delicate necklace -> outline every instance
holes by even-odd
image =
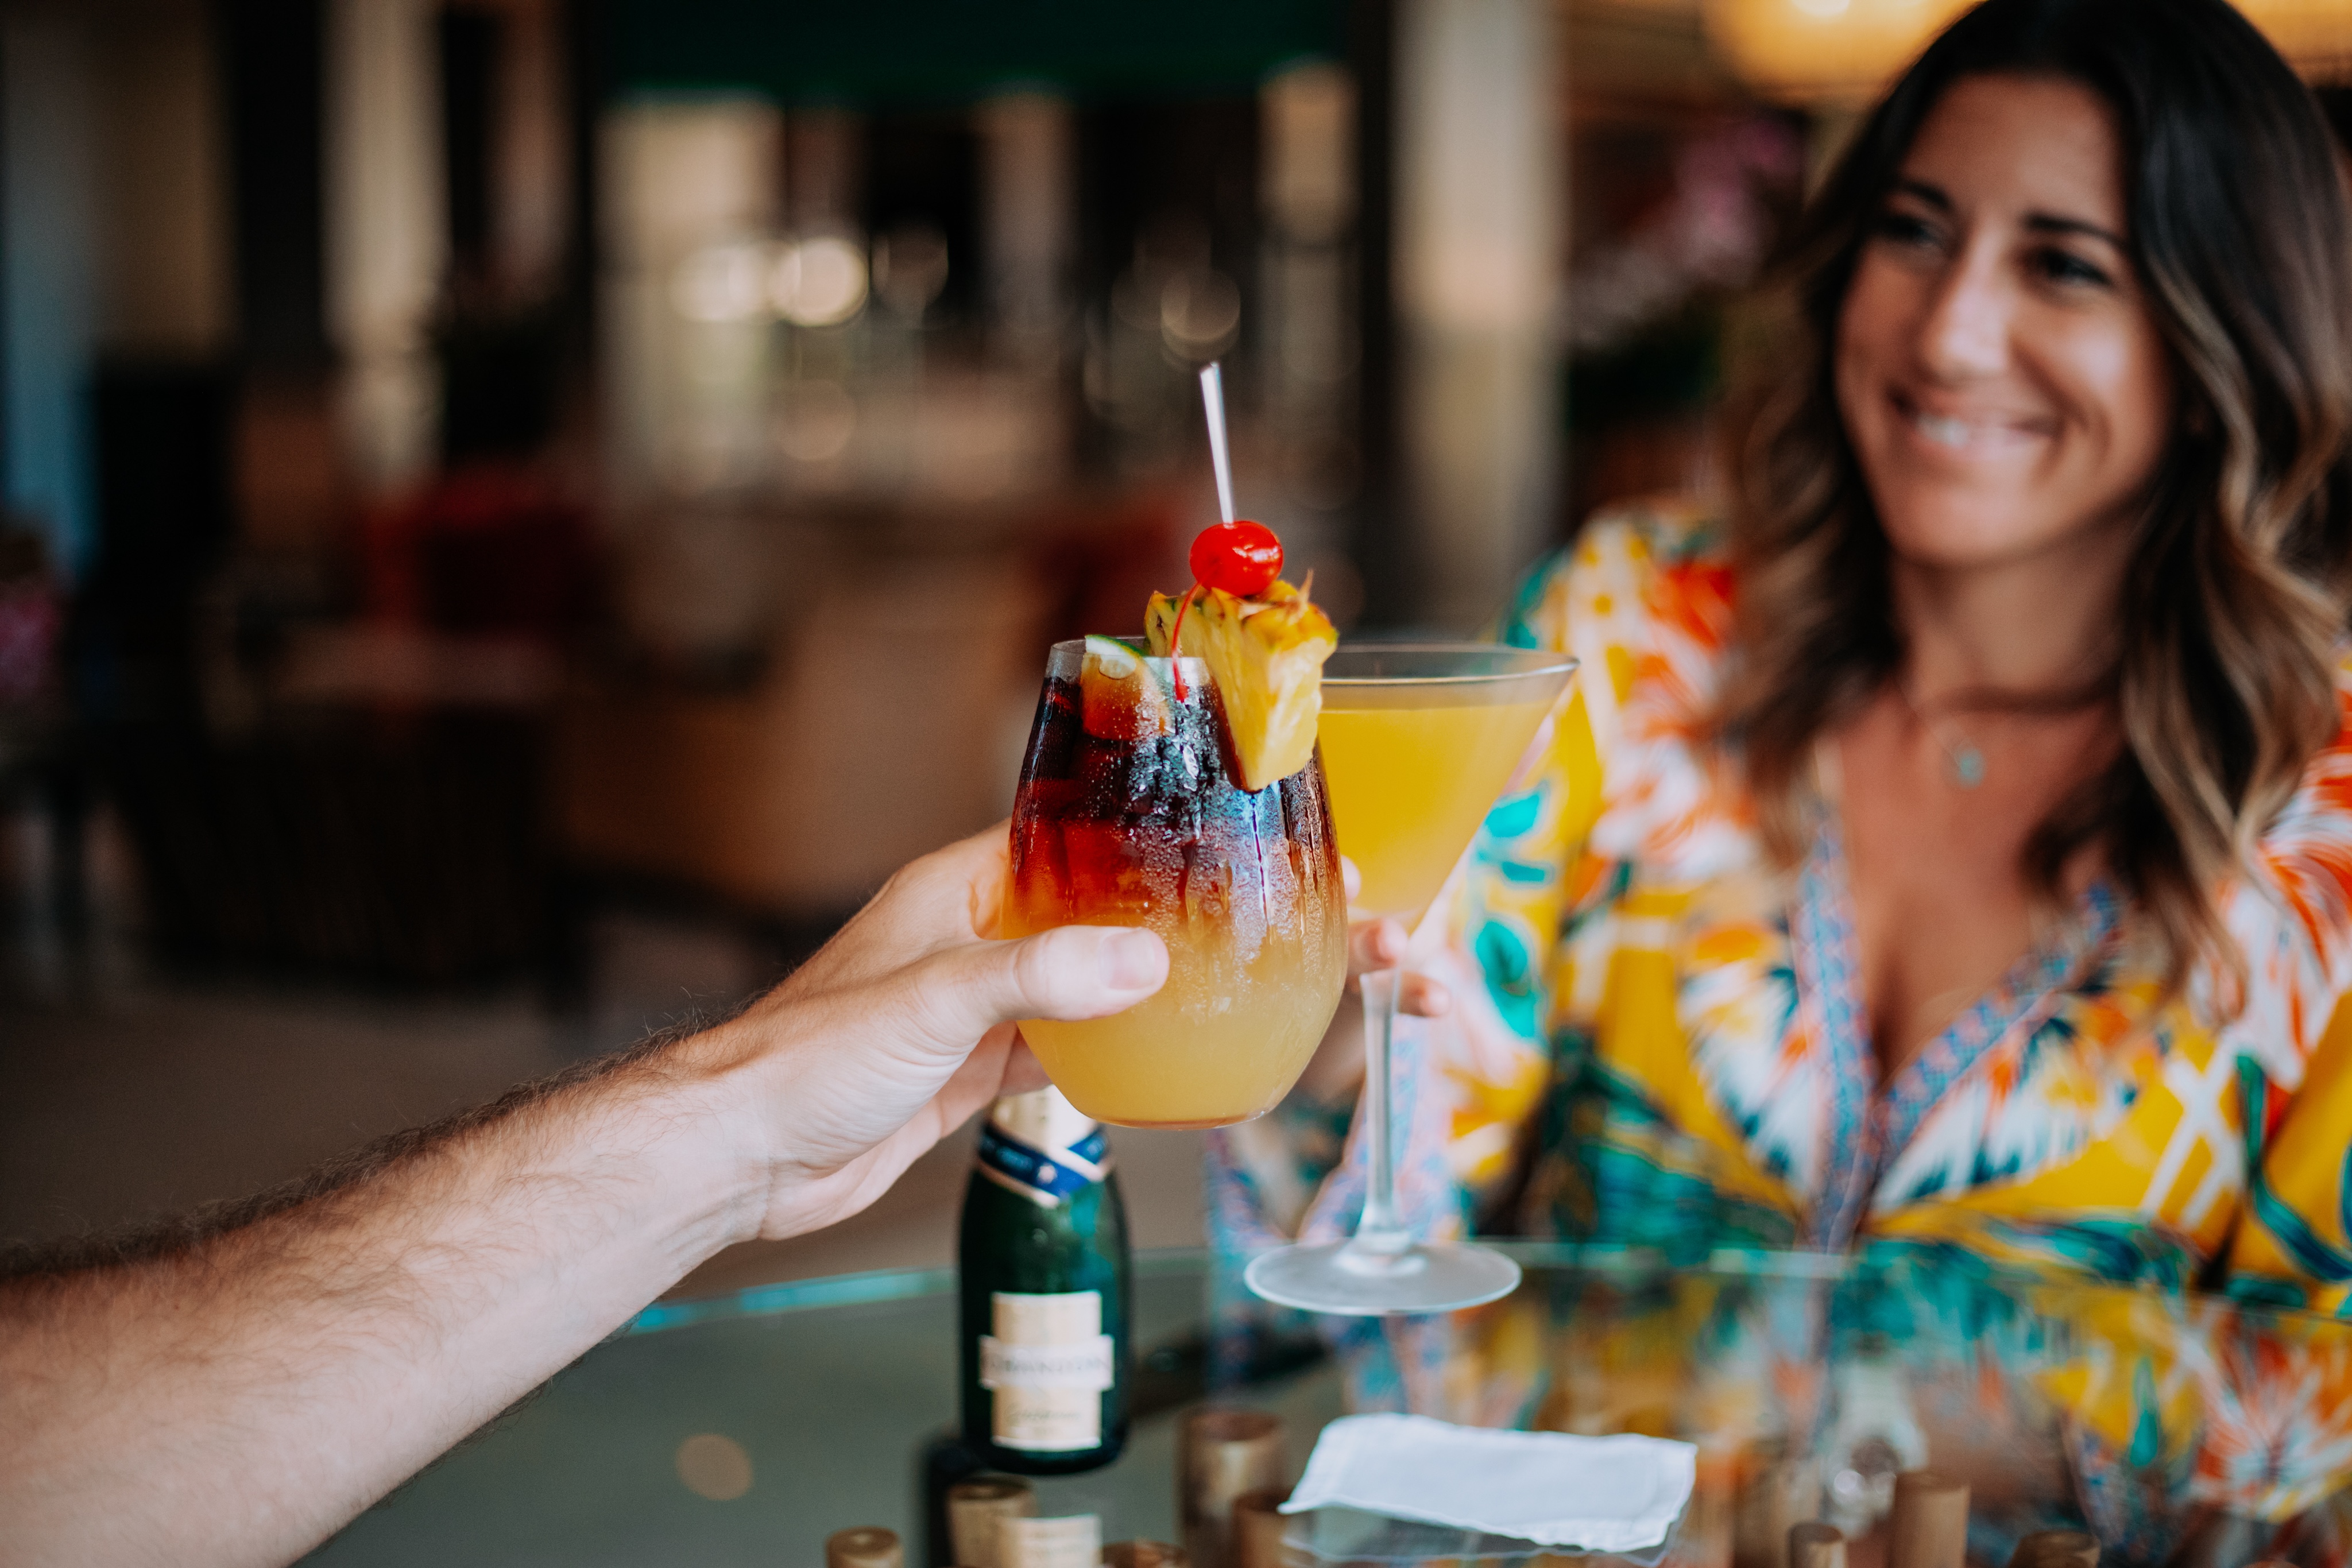
[[[2017,716],[2055,716],[2075,711],[2106,699],[2114,692],[2116,677],[2111,670],[2074,685],[2039,693],[2008,693],[1971,688],[1958,695],[1962,699],[1976,698],[1981,706],[1996,707]],[[1914,694],[1907,674],[1897,674],[1894,684],[1905,703],[1947,756],[1948,778],[1960,789],[1974,790],[1985,781],[1990,768],[1983,749],[1955,727],[1932,716]]]
[[[1907,678],[1898,678],[1895,685],[1914,716],[1947,755],[1948,778],[1960,789],[1973,790],[1982,784],[1989,769],[1983,750],[1958,730],[1948,730],[1929,716],[1913,694]]]

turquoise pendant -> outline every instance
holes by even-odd
[[[1954,780],[1961,789],[1973,789],[1981,785],[1986,776],[1987,767],[1983,753],[1974,746],[1964,744],[1950,753],[1951,770]]]

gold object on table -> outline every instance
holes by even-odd
[[[1098,1514],[1082,1514],[1053,1517],[1014,1517],[998,1519],[1000,1568],[1100,1568],[1107,1555],[1101,1542],[1101,1522]]]
[[[887,1529],[869,1526],[846,1529],[832,1533],[825,1542],[826,1568],[905,1568],[905,1552],[898,1534]]]
[[[1801,1483],[1812,1476],[1811,1465],[1790,1458],[1785,1439],[1769,1437],[1752,1445],[1746,1457],[1751,1465],[1734,1493],[1732,1528],[1732,1568],[1793,1568],[1787,1555],[1791,1528],[1810,1507],[1805,1499],[1818,1492],[1818,1486],[1808,1488]]]
[[[1888,1562],[1891,1568],[1964,1568],[1970,1487],[1965,1482],[1931,1469],[1905,1471],[1896,1476],[1890,1527]]]
[[[2095,1536],[2084,1531],[2055,1530],[2032,1532],[2021,1539],[2010,1561],[2010,1568],[2097,1568],[2101,1546]]]
[[[1233,1500],[1229,1568],[1285,1568],[1284,1538],[1288,1520],[1277,1511],[1289,1495],[1286,1490],[1267,1490],[1245,1492]]]
[[[1245,1494],[1283,1487],[1286,1483],[1283,1424],[1278,1416],[1261,1411],[1213,1407],[1193,1411],[1184,1419],[1180,1445],[1178,1501],[1185,1552],[1192,1568],[1231,1568],[1234,1561],[1234,1516],[1235,1500]]]
[[[1179,1548],[1166,1543],[1138,1540],[1108,1543],[1102,1548],[1101,1559],[1104,1568],[1188,1568],[1185,1553]]]
[[[1001,1476],[961,1480],[950,1486],[947,1494],[947,1511],[953,1561],[963,1568],[1003,1568],[1001,1538],[1003,1520],[1034,1516],[1036,1506],[1034,1491],[1027,1482]]]
[[[1788,1531],[1787,1555],[1789,1568],[1846,1568],[1846,1542],[1842,1532],[1834,1526],[1822,1521],[1813,1521],[1795,1524]]]

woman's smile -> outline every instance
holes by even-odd
[[[1926,444],[1935,457],[2009,460],[2023,455],[2038,455],[2056,434],[2055,420],[1999,410],[1937,405],[1933,401],[1896,388],[1889,391],[1888,400],[1897,418]]]
[[[2105,554],[2121,549],[2163,449],[2174,416],[2170,358],[2129,257],[2117,133],[2104,102],[2080,85],[2042,77],[1989,75],[1958,81],[1928,118],[1863,241],[1838,328],[1834,381],[1850,442],[1896,559],[1938,570],[1993,566],[2097,540]]]

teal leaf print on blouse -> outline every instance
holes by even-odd
[[[2249,1198],[2255,1216],[2303,1272],[2328,1284],[2352,1281],[2352,1255],[2336,1248],[2315,1232],[2305,1218],[2269,1187],[2262,1164],[2263,1112],[2266,1098],[2265,1078],[2259,1066],[2242,1057],[2237,1061]],[[2352,1150],[2347,1150],[2346,1167],[2339,1178],[2339,1202],[2346,1205],[2343,1218],[2352,1228],[2352,1199],[2344,1196],[2352,1183]]]
[[[1491,809],[1485,820],[1484,830],[1486,836],[1495,840],[1507,840],[1526,834],[1537,825],[1542,804],[1542,790],[1536,789],[1502,800]]]
[[[2162,1428],[2158,1415],[2161,1407],[2152,1366],[2144,1357],[2135,1365],[2133,1380],[2133,1399],[2138,1412],[2126,1461],[2135,1468],[2146,1469],[2154,1466],[2162,1456]]]
[[[1523,1039],[1534,1039],[1537,1033],[1536,998],[1530,981],[1532,966],[1526,944],[1504,921],[1490,918],[1481,923],[1472,946],[1485,976],[1491,999],[1507,1026]]]
[[[1552,580],[1566,564],[1566,550],[1549,556],[1522,578],[1518,590],[1503,621],[1499,641],[1509,646],[1530,649],[1538,649],[1543,645],[1532,624],[1532,619],[1542,605]]]

